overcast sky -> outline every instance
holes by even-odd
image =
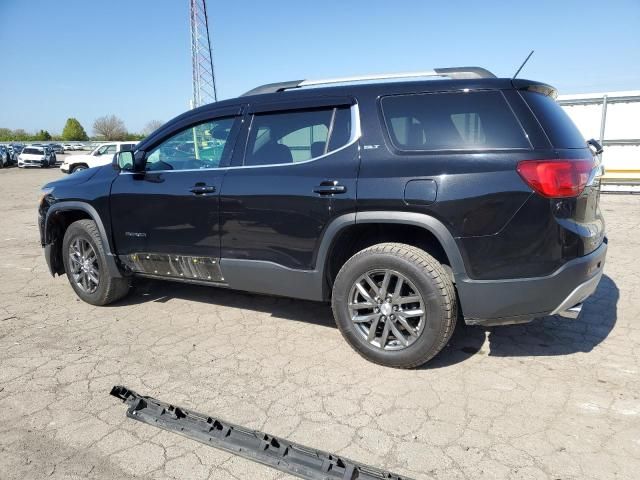
[[[532,48],[536,52],[520,76],[551,83],[563,94],[640,89],[640,0],[503,2],[495,0],[473,1],[392,0],[256,1],[209,1],[209,15],[214,45],[214,59],[220,98],[234,97],[259,84],[291,79],[328,77],[383,72],[424,70],[435,67],[479,65],[501,76],[511,76]],[[60,134],[67,117],[77,117],[90,135],[94,118],[111,113],[121,117],[130,131],[140,131],[149,120],[167,120],[188,109],[191,96],[189,0],[57,0],[0,0],[0,127],[33,131],[41,128]]]

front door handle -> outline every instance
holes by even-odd
[[[213,193],[217,190],[215,186],[210,186],[199,182],[194,185],[190,190],[190,192],[194,193],[196,195],[203,195],[209,193]]]
[[[347,190],[345,186],[338,183],[338,181],[333,180],[331,181],[324,181],[319,185],[314,188],[314,192],[323,195],[328,195],[345,193]]]

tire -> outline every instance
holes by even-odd
[[[112,303],[126,296],[130,287],[128,279],[112,277],[109,273],[102,241],[95,222],[91,220],[80,220],[71,224],[66,230],[63,241],[62,250],[67,277],[69,282],[79,298],[90,304],[100,306]],[[91,271],[93,277],[97,279],[97,284],[84,275],[82,270],[78,268],[81,263]],[[83,279],[79,281],[74,272],[78,272]],[[91,247],[93,253],[88,249],[87,244]],[[77,252],[85,254],[79,256]],[[77,258],[76,262],[71,258]],[[86,262],[81,261],[86,258]]]
[[[83,165],[75,165],[70,171],[70,173],[76,173],[76,172],[84,170],[89,168]]]
[[[332,293],[332,307],[335,320],[346,341],[364,358],[380,365],[397,368],[414,368],[424,364],[440,352],[448,342],[454,330],[457,318],[457,301],[454,286],[441,264],[425,251],[409,245],[397,243],[381,243],[362,250],[349,259],[341,268],[335,280]],[[376,291],[366,279],[367,275],[376,286],[377,292],[386,299],[381,302],[374,297]],[[362,294],[356,283],[360,284],[369,296],[370,303]],[[370,322],[354,322],[352,318],[372,318]],[[371,333],[375,321],[375,331]],[[422,316],[413,314],[423,312]],[[395,291],[400,284],[400,291]],[[383,288],[386,280],[387,288]]]

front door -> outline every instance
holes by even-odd
[[[122,171],[112,185],[111,197],[112,225],[116,250],[121,261],[133,271],[142,274],[202,281],[220,281],[218,262],[220,254],[219,213],[219,194],[225,171],[225,164],[231,153],[239,122],[237,116],[222,116],[201,122],[180,131],[170,133],[153,148],[144,153],[146,160],[145,172],[139,173]]]

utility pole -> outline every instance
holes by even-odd
[[[190,0],[190,6],[191,42],[192,64],[193,96],[191,102],[191,107],[194,108],[217,101],[217,93],[215,81],[211,43],[206,5],[206,0]]]

